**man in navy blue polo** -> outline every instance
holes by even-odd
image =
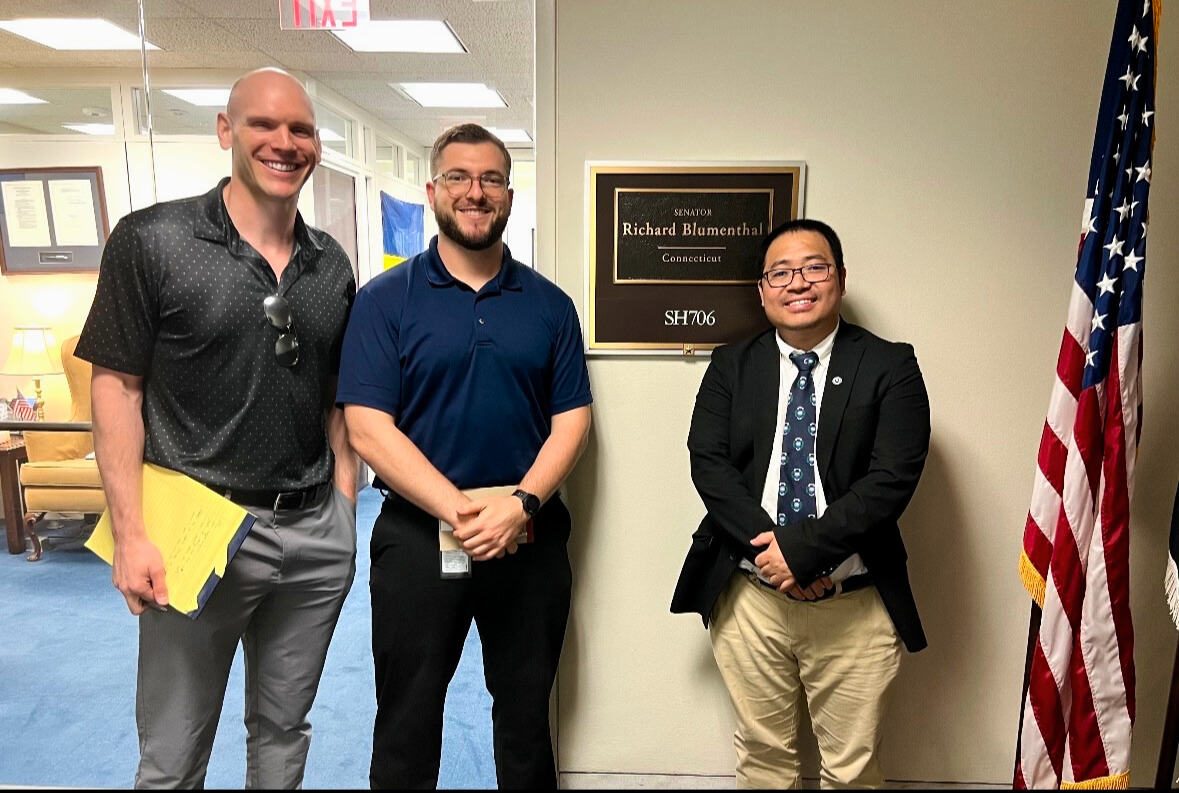
[[[428,250],[371,280],[358,294],[345,337],[338,393],[354,448],[377,474],[376,486],[388,494],[372,535],[370,587],[377,701],[370,783],[375,788],[436,787],[439,769],[444,701],[473,618],[480,633],[488,689],[494,701],[493,730],[498,784],[505,788],[556,788],[557,780],[549,726],[549,703],[569,614],[571,571],[566,547],[572,522],[556,491],[582,454],[589,431],[591,394],[578,320],[572,301],[559,288],[512,258],[501,237],[511,211],[510,156],[500,140],[479,125],[463,124],[446,131],[434,144],[427,194],[440,230]]]

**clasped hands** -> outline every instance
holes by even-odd
[[[831,577],[821,577],[805,588],[799,586],[793,574],[785,560],[778,545],[774,532],[768,531],[758,535],[751,540],[751,546],[766,548],[754,558],[754,563],[759,569],[761,576],[777,587],[778,591],[786,593],[799,600],[815,600],[821,597],[834,586]]]
[[[509,495],[475,500],[469,500],[457,506],[455,519],[452,523],[454,536],[464,551],[475,561],[485,561],[495,558],[501,558],[506,554],[514,554],[518,548],[517,537],[525,527],[528,517],[519,498]]]

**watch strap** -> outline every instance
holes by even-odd
[[[525,512],[529,517],[533,517],[540,508],[540,502],[538,497],[521,489],[517,489],[511,495],[519,498],[522,503]]]

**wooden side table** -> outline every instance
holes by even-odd
[[[23,438],[14,438],[0,444],[0,494],[2,498],[8,550],[10,554],[19,554],[25,551],[25,541],[23,504],[19,482],[19,465],[28,459]]]

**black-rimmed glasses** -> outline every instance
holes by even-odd
[[[273,295],[266,298],[263,304],[265,315],[271,326],[280,331],[274,350],[277,361],[279,365],[290,368],[297,364],[299,357],[299,344],[296,334],[292,331],[293,318],[290,308],[286,300],[282,296]]]
[[[461,171],[449,171],[434,177],[434,181],[441,182],[452,198],[458,198],[468,194],[476,177]],[[480,184],[482,192],[490,198],[497,198],[502,197],[507,187],[507,180],[503,175],[496,172],[486,172],[477,177]]]
[[[778,268],[763,273],[760,278],[773,288],[782,288],[788,286],[793,280],[795,273],[801,274],[804,281],[808,283],[821,283],[829,278],[832,265],[825,263],[821,264],[815,263],[796,268]]]

